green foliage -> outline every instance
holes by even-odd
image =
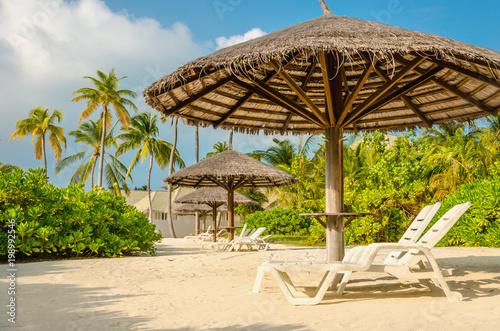
[[[313,221],[311,218],[300,216],[298,215],[306,211],[299,210],[293,207],[283,208],[278,207],[268,211],[258,211],[247,216],[244,222],[248,224],[248,228],[266,227],[266,233],[284,235],[309,235],[309,228]]]
[[[438,219],[448,210],[455,205],[469,201],[473,204],[468,210],[457,222],[439,244],[443,246],[477,246],[500,247],[500,176],[496,175],[485,179],[481,179],[469,184],[465,184],[461,186],[453,193],[449,195],[443,200],[442,205],[434,220]],[[494,167],[496,171],[500,170],[497,163]]]
[[[10,220],[15,220],[15,245],[20,259],[24,256],[43,257],[56,256],[92,256],[115,257],[135,251],[143,251],[155,254],[154,242],[161,239],[161,235],[154,232],[155,226],[149,223],[144,214],[132,206],[126,205],[125,198],[116,196],[101,189],[85,193],[82,185],[71,185],[67,188],[57,188],[50,184],[42,168],[25,172],[20,170],[7,174],[0,174],[0,211],[1,221],[0,244],[0,256],[6,256],[8,250],[7,239]]]
[[[251,187],[248,188],[243,188],[238,190],[238,192],[260,203],[257,205],[245,205],[243,204],[235,206],[234,210],[236,214],[243,216],[253,213],[257,211],[263,211],[262,204],[269,201],[265,194],[261,192],[258,189]]]

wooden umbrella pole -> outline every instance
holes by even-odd
[[[228,199],[227,203],[228,211],[228,227],[232,228],[234,225],[234,191],[231,187],[228,191]],[[233,229],[228,229],[228,240],[230,241],[234,239],[234,233]]]
[[[326,129],[325,135],[326,163],[326,213],[338,213],[343,212],[343,173],[342,150],[342,142],[343,132],[342,128],[332,127]],[[326,222],[326,239],[327,261],[340,261],[344,258],[343,217],[337,216],[328,216]]]
[[[212,230],[213,232],[212,237],[212,241],[215,242],[216,242],[217,224],[216,220],[217,216],[217,204],[214,203],[212,206],[213,210],[212,211]]]

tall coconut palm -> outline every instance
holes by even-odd
[[[169,142],[157,138],[159,132],[157,116],[147,112],[138,114],[131,119],[128,131],[117,136],[116,138],[123,141],[119,146],[116,152],[117,157],[132,150],[138,150],[136,154],[132,160],[127,172],[127,177],[136,166],[140,162],[144,162],[149,156],[149,166],[147,184],[149,207],[149,219],[152,223],[152,207],[150,183],[152,167],[155,161],[158,166],[163,171],[169,162],[169,157],[171,154],[172,146]],[[183,168],[185,165],[177,149],[174,154],[174,165]]]
[[[105,130],[102,130],[100,155],[104,155],[105,151],[105,143],[106,133],[111,127],[111,118],[110,108],[114,109],[119,120],[127,130],[130,118],[127,106],[137,112],[137,108],[133,102],[125,97],[135,98],[137,94],[131,90],[123,89],[118,89],[120,80],[127,77],[116,78],[116,72],[113,68],[107,75],[97,69],[97,78],[86,76],[83,77],[92,80],[93,87],[87,87],[76,90],[72,95],[78,95],[72,101],[87,100],[87,107],[82,113],[80,117],[79,122],[83,119],[89,117],[97,108],[102,107],[100,115],[101,125]],[[98,174],[98,185],[102,187],[102,183],[104,167],[104,158],[100,158]]]
[[[479,140],[482,130],[478,128],[475,123],[451,123],[447,124],[441,124],[436,127],[422,130],[423,140],[429,144],[422,162],[429,162],[434,165],[433,173],[430,182],[431,187],[436,189],[436,197],[439,198],[450,192],[454,191],[457,186],[465,182],[471,182],[478,178],[487,175],[488,167],[494,160],[494,154]]]
[[[168,219],[169,227],[171,235],[172,238],[176,238],[176,236],[175,231],[173,226],[172,209],[172,185],[170,182],[168,185]],[[169,167],[168,176],[169,176],[173,173],[174,163],[174,151],[176,151],[177,139],[178,117],[176,117],[174,121],[174,138],[173,143],[170,154]]]
[[[61,143],[64,143],[64,148],[66,148],[66,139],[64,136],[64,128],[54,125],[55,122],[59,123],[62,119],[63,113],[57,110],[50,114],[49,109],[38,106],[30,111],[28,118],[16,121],[16,130],[11,135],[9,140],[18,137],[18,142],[23,137],[29,134],[32,134],[32,145],[36,137],[35,148],[35,155],[36,159],[43,158],[45,172],[47,173],[46,144],[46,133],[48,137],[51,148],[55,153],[55,159],[59,161],[62,151]]]
[[[222,152],[228,149],[229,147],[226,141],[222,142],[218,142],[213,145],[213,147],[214,151],[206,154],[206,158],[207,158]]]
[[[80,143],[90,148],[69,156],[56,163],[56,175],[64,169],[72,166],[81,160],[81,162],[72,177],[70,182],[71,184],[84,183],[90,178],[90,183],[91,189],[94,185],[94,175],[95,167],[100,157],[102,132],[101,127],[101,123],[90,120],[81,124],[77,130],[69,132],[69,135],[75,138],[75,143]],[[129,191],[126,182],[126,178],[127,168],[115,157],[105,151],[103,158],[105,165],[105,178],[107,185],[113,189],[115,194],[120,194],[120,188],[122,188],[127,192]],[[107,150],[112,146],[117,147],[117,143],[113,135],[115,125],[107,134],[105,142]],[[130,176],[132,183],[134,179]]]

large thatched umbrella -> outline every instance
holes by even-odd
[[[223,187],[202,187],[175,200],[176,203],[203,204],[210,206],[212,209],[212,219],[213,237],[213,241],[216,241],[216,230],[217,226],[216,221],[217,209],[225,203],[229,206],[228,199],[228,193]],[[233,192],[233,202],[237,204],[258,204],[258,202],[244,195],[237,192]],[[228,227],[233,227],[233,223],[229,223],[229,207],[228,209]],[[202,161],[191,166],[199,165]]]
[[[235,129],[240,132],[257,133],[324,133],[326,142],[326,212],[338,213],[343,211],[342,140],[344,132],[383,130],[388,131],[430,126],[455,120],[464,121],[498,113],[500,102],[500,53],[435,35],[426,34],[374,22],[334,15],[324,6],[324,15],[244,43],[234,45],[188,63],[150,86],[143,93],[147,103],[167,116],[177,116],[185,118],[192,124]],[[327,221],[327,260],[340,260],[343,255],[343,222],[340,216],[328,216]]]

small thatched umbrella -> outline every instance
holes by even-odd
[[[202,217],[204,226],[203,225],[203,230],[205,230],[205,220],[206,216],[213,213],[213,208],[205,204],[183,204],[175,209],[176,214],[179,215],[196,215],[197,212]],[[227,205],[223,205],[218,208],[218,212],[226,211],[227,213]],[[215,217],[217,216],[213,216],[211,217]]]
[[[145,89],[143,93],[147,103],[165,116],[177,116],[185,118],[192,124],[235,129],[240,132],[255,133],[261,132],[285,134],[324,133],[326,142],[326,213],[342,213],[343,207],[342,140],[344,132],[403,130],[407,128],[426,127],[455,120],[464,121],[498,113],[500,102],[500,53],[442,37],[363,20],[333,15],[320,0],[325,10],[322,16],[216,52],[188,63]],[[338,216],[329,216],[326,223],[327,247],[327,261],[341,260],[343,256],[343,219]]]
[[[224,204],[228,204],[228,193],[224,188],[218,187],[202,187],[175,200],[176,203],[203,204],[210,206],[212,209],[212,217],[213,239],[214,243],[216,240],[216,230],[217,226],[216,221],[217,209]],[[258,202],[237,192],[233,192],[233,201],[237,204],[258,204]],[[227,226],[229,227],[233,227],[232,223]],[[228,222],[229,220],[229,207],[228,209]],[[198,165],[204,161],[192,165]]]
[[[227,202],[228,214],[228,227],[232,227],[234,218],[234,208],[233,201],[236,202],[233,198],[235,190],[241,187],[267,187],[294,184],[299,180],[296,177],[274,167],[257,160],[249,156],[234,150],[230,147],[229,149],[178,171],[167,178],[164,181],[173,185],[190,186],[195,187],[219,186],[227,190],[224,202]],[[233,239],[233,231],[229,231],[229,239]]]

